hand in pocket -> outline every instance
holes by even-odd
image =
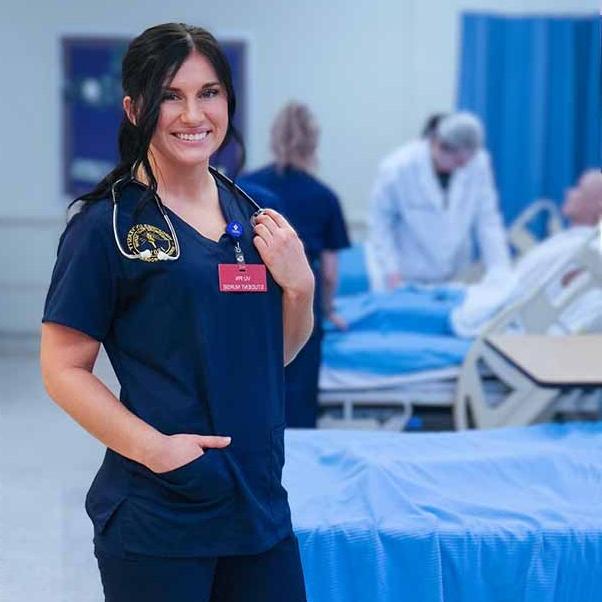
[[[144,465],[157,474],[162,474],[176,470],[190,463],[204,454],[204,449],[211,448],[225,448],[230,444],[231,438],[220,436],[207,436],[192,434],[175,434],[173,435],[162,435],[156,444],[152,446],[146,455]]]

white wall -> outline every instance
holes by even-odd
[[[508,12],[597,12],[597,0],[312,0],[217,0],[205,2],[151,0],[87,2],[75,0],[13,4],[0,9],[0,51],[3,80],[0,108],[2,127],[0,159],[3,193],[0,203],[0,232],[6,249],[20,257],[0,267],[0,333],[37,331],[44,292],[51,270],[65,202],[61,192],[60,41],[62,35],[84,34],[133,36],[150,25],[166,21],[184,21],[206,26],[220,38],[243,37],[250,41],[248,139],[249,167],[256,167],[268,160],[269,125],[277,109],[290,98],[309,102],[322,125],[320,176],[339,192],[350,222],[362,220],[377,160],[401,142],[417,133],[428,113],[453,109],[455,98],[459,21],[462,10],[494,10]]]

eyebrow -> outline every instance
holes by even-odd
[[[207,88],[221,85],[220,82],[217,81],[204,84],[201,88],[201,89],[205,89]],[[166,91],[170,91],[181,92],[180,88],[174,87],[169,86],[165,88]]]

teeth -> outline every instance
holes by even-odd
[[[208,134],[208,132],[201,132],[203,133],[195,134],[186,134],[178,133],[174,134],[180,139],[186,140],[189,141],[199,141],[205,139]]]

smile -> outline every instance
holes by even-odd
[[[190,141],[201,141],[205,139],[209,135],[209,131],[205,131],[205,132],[194,134],[174,133],[174,136],[181,140]]]

